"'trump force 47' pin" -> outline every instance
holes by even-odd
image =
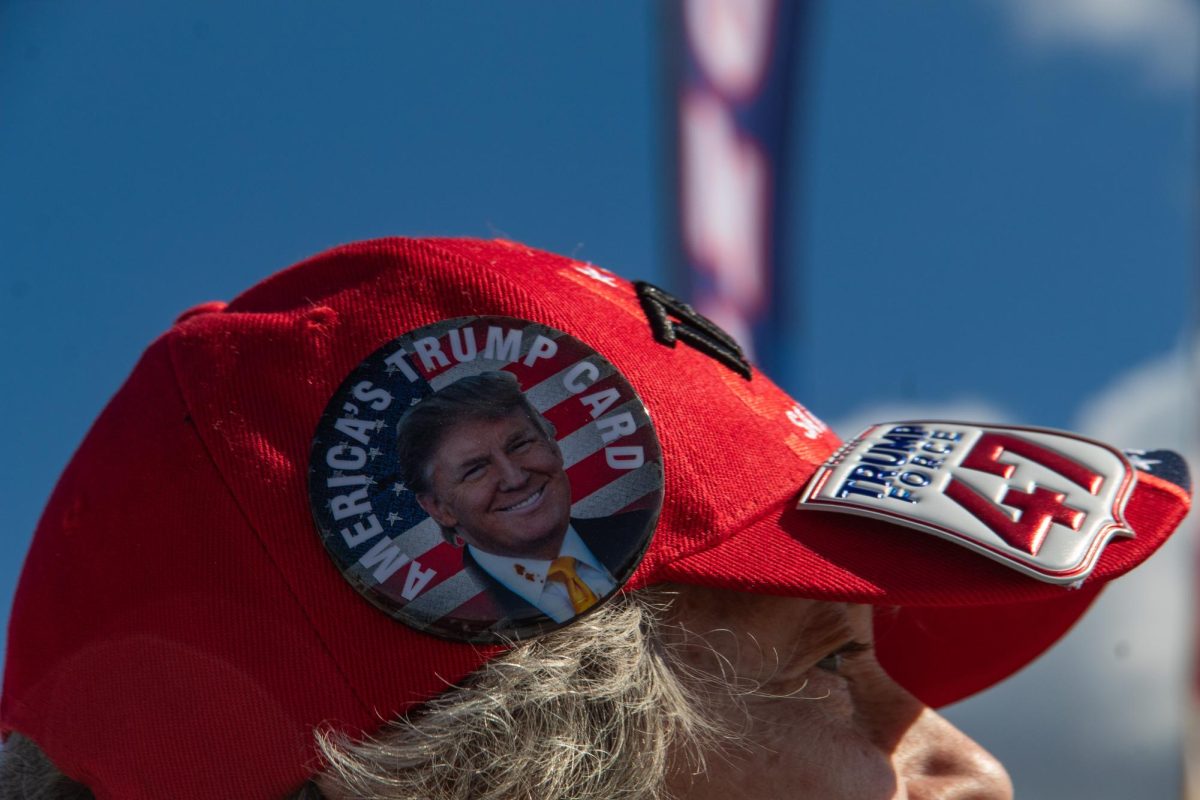
[[[1114,536],[1133,536],[1122,514],[1136,478],[1128,459],[1114,448],[1067,433],[1029,428],[923,421],[876,424],[845,445],[817,472],[802,493],[798,508],[825,509],[876,517],[943,537],[1049,583],[1071,584],[1084,580],[1094,567],[1104,546]]]
[[[351,585],[378,608],[415,628],[451,638],[481,642],[527,638],[556,628],[605,601],[629,578],[648,546],[662,504],[663,478],[660,446],[645,408],[629,383],[606,359],[572,336],[533,322],[507,317],[466,317],[442,321],[405,334],[373,352],[340,384],[319,422],[310,456],[309,495],[316,526],[328,553]]]

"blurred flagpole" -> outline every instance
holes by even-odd
[[[778,379],[782,379],[781,327],[796,317],[787,300],[789,284],[800,276],[783,268],[782,236],[790,215],[785,202],[794,56],[810,4],[785,0],[671,0],[665,4],[666,71],[671,96],[669,129],[673,150],[670,206],[672,260],[677,284],[684,287],[693,307],[732,334],[755,361]]]

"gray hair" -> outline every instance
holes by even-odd
[[[379,735],[358,744],[334,734],[320,735],[317,743],[328,766],[317,782],[336,796],[378,800],[504,800],[558,798],[577,800],[655,800],[663,796],[667,772],[681,761],[698,763],[707,742],[718,730],[678,671],[682,668],[656,629],[663,602],[652,594],[608,603],[592,614],[548,636],[522,645],[491,662],[472,682],[431,702],[420,715],[392,722]]]
[[[93,795],[86,787],[64,776],[44,754],[33,741],[13,731],[9,736],[0,753],[0,800],[92,800]]]
[[[485,665],[463,686],[448,691],[408,717],[391,722],[372,738],[357,743],[333,731],[318,731],[316,744],[327,767],[291,800],[318,800],[322,792],[332,797],[365,800],[567,800],[661,800],[669,771],[702,771],[702,754],[722,733],[676,652],[676,645],[660,621],[668,604],[665,594],[647,591],[619,596],[586,617],[540,639],[522,643]],[[0,759],[0,800],[85,800],[91,792],[62,776],[31,741],[13,733]]]

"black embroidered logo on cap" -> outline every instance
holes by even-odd
[[[663,499],[662,453],[651,421],[638,395],[615,367],[584,342],[544,325],[510,317],[465,317],[441,321],[413,331],[380,347],[353,370],[332,397],[318,425],[310,455],[309,490],[312,513],[325,550],[354,589],[387,614],[419,630],[466,641],[501,642],[538,635],[566,624],[612,597],[630,577],[648,546]]]
[[[656,340],[673,348],[679,340],[712,357],[746,379],[751,379],[751,366],[737,342],[725,331],[684,302],[658,287],[643,281],[637,281],[635,285],[638,297],[650,323]]]

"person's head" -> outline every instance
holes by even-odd
[[[513,798],[556,798],[576,800],[726,800],[730,798],[852,800],[879,798],[1006,800],[1013,796],[1007,773],[993,757],[888,677],[874,654],[870,607],[670,585],[624,596],[573,625],[517,647],[481,668],[465,686],[451,689],[409,718],[395,721],[361,742],[323,729],[317,733],[324,768],[287,800],[509,800]],[[33,743],[18,736],[14,750],[0,767],[0,800],[83,800],[82,786],[63,777]],[[48,797],[31,793],[53,787]]]
[[[530,405],[512,374],[499,371],[489,371],[459,379],[407,410],[397,427],[398,457],[404,481],[415,494],[422,508],[436,521],[452,544],[469,544],[498,556],[555,558],[569,523],[571,491],[552,425]]]
[[[572,627],[520,647],[483,670],[472,686],[443,695],[422,717],[391,727],[366,745],[327,739],[322,742],[330,766],[316,780],[329,800],[354,800],[364,797],[428,799],[541,797],[724,800],[729,798],[851,800],[880,798],[1002,800],[1013,796],[1008,774],[995,758],[893,680],[880,666],[873,649],[872,614],[869,606],[724,591],[681,585],[635,594]]]
[[[659,289],[510,242],[389,239],[337,248],[271,278],[232,301],[191,312],[153,343],[85,438],[51,497],[26,559],[10,622],[0,722],[10,741],[0,764],[0,799],[37,797],[44,786],[89,787],[102,800],[317,797],[583,800],[735,797],[1004,798],[1010,792],[1001,767],[932,710],[1000,682],[1056,642],[1107,584],[1143,561],[1175,530],[1190,502],[1182,475],[1136,468],[1116,449],[1065,434],[967,423],[893,423],[871,428],[846,444],[750,364],[719,328]],[[553,632],[514,643],[481,583],[443,538],[439,524],[469,542],[558,531],[541,512],[575,492],[572,516],[657,519],[652,540],[620,590]],[[453,377],[489,369],[519,372],[521,386],[560,428],[558,440],[507,377],[484,389],[490,411],[434,412],[474,384]],[[488,520],[532,508],[540,524],[518,530]],[[482,621],[459,640],[434,626],[445,618]],[[455,489],[482,463],[486,492]],[[565,486],[564,459],[579,479]]]

